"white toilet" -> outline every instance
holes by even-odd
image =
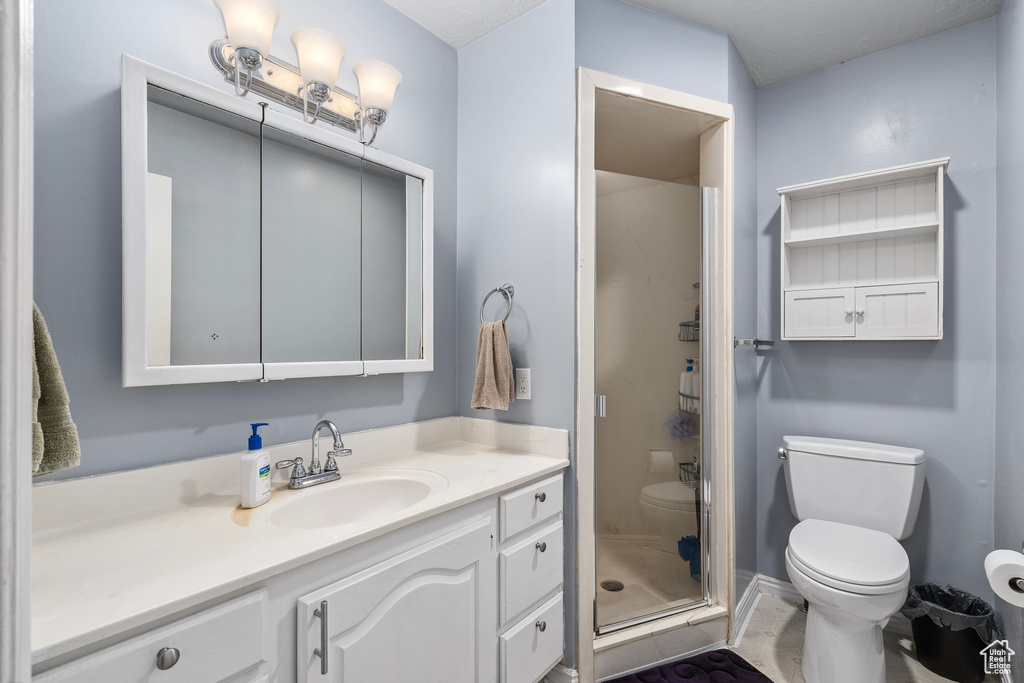
[[[854,441],[786,435],[781,451],[791,508],[800,523],[791,531],[785,562],[792,583],[809,604],[805,636],[802,670],[807,683],[886,683],[882,629],[905,602],[910,581],[909,560],[899,541],[913,533],[923,490],[926,457],[921,450]]]
[[[648,485],[643,488],[641,494],[641,507],[644,517],[657,528],[662,538],[663,550],[672,553],[677,553],[677,542],[685,536],[697,535],[696,503],[694,490],[677,480]]]

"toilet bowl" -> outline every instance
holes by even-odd
[[[883,532],[841,523],[810,519],[800,522],[791,532],[786,554],[787,572],[796,589],[809,602],[802,667],[805,680],[814,683],[885,683],[885,672],[882,629],[905,602],[910,580],[909,561],[904,549],[893,537]]]
[[[685,536],[697,535],[697,524],[695,492],[677,480],[649,485],[643,488],[641,494],[641,508],[646,519],[657,528],[662,540],[662,550],[673,554],[677,552],[677,542]]]

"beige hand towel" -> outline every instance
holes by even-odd
[[[507,410],[510,403],[514,401],[513,369],[507,339],[504,321],[483,323],[479,332],[476,361],[476,376],[471,406],[475,409],[490,409]]]
[[[33,354],[33,475],[39,475],[80,465],[80,447],[77,429],[68,410],[69,398],[47,327],[39,309],[34,304],[33,309],[34,343]]]

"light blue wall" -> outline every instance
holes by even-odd
[[[679,19],[620,0],[576,0],[576,65],[725,102],[729,97],[729,61],[730,39],[723,32]]]
[[[575,83],[573,46],[574,10],[573,0],[549,0],[545,3],[459,50],[458,211],[458,414],[571,429],[575,423]],[[515,285],[514,308],[507,322],[513,364],[531,369],[532,400],[514,402],[507,411],[481,411],[470,408],[475,372],[475,353],[481,300],[489,290],[507,281]],[[566,548],[575,548],[575,476],[566,472]],[[575,615],[575,553],[567,553],[565,614]],[[566,618],[566,661],[575,663],[576,619]],[[493,321],[505,312],[502,296],[495,294],[488,303],[486,317]]]
[[[1024,498],[1021,494],[1021,485],[1024,480],[1024,422],[1021,418],[1021,408],[1024,404],[1024,358],[1019,345],[1024,336],[1024,267],[1024,232],[1021,228],[1021,217],[1024,213],[1024,131],[1021,127],[1024,120],[1024,4],[1019,0],[1003,0],[997,22],[997,202],[996,306],[997,310],[997,394],[995,461],[994,547],[1019,550],[1024,539]],[[1024,653],[1024,611],[997,599],[996,604],[1012,648],[1019,653]],[[1024,656],[1014,658],[1016,679],[1024,678]]]
[[[459,50],[458,259],[458,412],[462,415],[572,429],[575,419],[575,80],[573,56],[573,3],[569,0],[550,0]],[[480,305],[488,290],[507,282],[515,285],[514,308],[506,323],[514,365],[531,368],[532,400],[514,402],[507,411],[479,411],[471,408]],[[490,298],[485,317],[496,320],[506,311],[503,297],[499,293]]]
[[[993,538],[993,464],[995,416],[996,281],[995,20],[987,19],[759,90],[758,171],[759,335],[779,340],[779,186],[950,155],[945,193],[945,339],[940,342],[779,342],[763,367],[758,399],[758,565],[762,573],[786,580],[784,553],[794,520],[790,512],[782,469],[774,453],[784,434],[804,434],[875,441],[923,448],[928,456],[926,486],[916,532],[904,543],[911,559],[912,581],[944,581],[982,596],[992,597],[981,566]]]
[[[75,477],[245,449],[249,422],[267,421],[266,442],[272,444],[307,438],[317,420],[328,416],[346,431],[455,414],[455,293],[457,73],[457,52],[381,0],[363,0],[342,6],[325,0],[293,0],[285,4],[274,38],[272,53],[295,63],[289,35],[297,26],[316,25],[340,35],[349,47],[338,85],[356,91],[351,65],[362,58],[378,58],[394,64],[404,75],[392,113],[374,146],[431,168],[435,171],[435,372],[427,374],[284,381],[265,384],[237,384],[121,389],[121,343],[120,56],[123,52],[226,91],[207,55],[208,43],[225,32],[218,10],[207,0],[109,1],[100,4],[42,0],[36,2],[35,96],[35,296],[48,323],[71,396],[71,409],[82,439],[82,466],[65,474]],[[330,269],[333,255],[323,252],[320,267]]]
[[[730,40],[729,51],[729,100],[734,106],[735,127],[734,156],[734,332],[740,338],[757,337],[757,148],[758,140],[756,87],[736,49]],[[747,346],[735,351],[734,456],[734,530],[736,573],[736,600],[740,599],[757,570],[757,507],[757,380],[758,356]]]

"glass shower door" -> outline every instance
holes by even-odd
[[[599,398],[599,417],[595,418],[596,632],[606,633],[707,604],[708,588],[707,507],[709,488],[703,464],[706,411],[701,409],[707,386],[702,367],[707,341],[702,333],[701,317],[709,311],[704,283],[708,265],[704,248],[713,218],[713,189],[643,179],[627,182],[603,172],[598,174],[595,334],[595,385]]]

